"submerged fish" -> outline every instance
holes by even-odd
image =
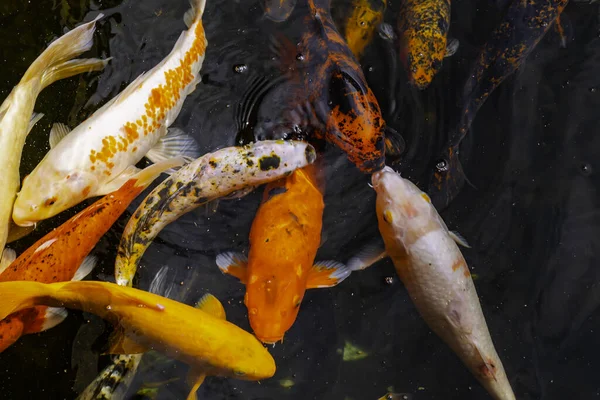
[[[288,19],[291,14],[296,6],[296,0],[262,0],[261,3],[263,7],[266,17],[276,22],[282,22]]]
[[[82,73],[102,69],[108,60],[90,59],[72,59],[88,50],[92,47],[96,21],[102,17],[101,13],[95,20],[80,26],[65,34],[49,45],[47,49],[33,62],[19,82],[0,106],[0,167],[3,171],[0,177],[0,186],[3,192],[0,198],[0,253],[4,248],[8,235],[14,201],[20,184],[19,169],[22,151],[28,134],[36,123],[44,115],[33,113],[34,106],[39,93],[45,88],[56,81]]]
[[[257,380],[269,378],[275,374],[275,362],[269,353],[254,336],[224,319],[224,310],[216,298],[208,295],[198,309],[155,294],[106,282],[62,282],[49,284],[22,282],[0,282],[0,292],[5,300],[0,305],[0,319],[24,309],[39,305],[73,308],[93,313],[112,322],[116,327],[109,353],[120,354],[134,354],[153,349],[190,365],[190,377],[195,383],[188,399],[195,398],[195,391],[206,375],[221,376],[247,380]]]
[[[0,282],[11,281],[33,281],[45,283],[51,283],[72,280],[79,280],[89,274],[95,265],[95,257],[88,255],[100,239],[105,234],[133,200],[163,171],[182,164],[183,159],[162,162],[152,165],[131,178],[119,190],[104,197],[71,218],[66,222],[46,235],[29,248],[18,258],[11,263],[9,257],[3,258],[0,275]],[[54,327],[65,319],[67,314],[64,309],[49,308],[45,306],[39,306],[21,311],[0,322],[0,353],[25,334],[37,333]]]
[[[387,0],[354,0],[352,3],[352,12],[346,21],[345,25],[344,34],[345,39],[350,49],[356,58],[360,59],[365,49],[373,38],[376,29],[383,20],[384,13],[386,9]]]
[[[453,55],[459,45],[457,41],[448,42],[447,36],[450,25],[451,0],[402,0],[399,11],[398,26],[398,45],[401,58],[410,81],[419,89],[425,89],[431,82],[441,67],[444,58]]]
[[[425,193],[387,166],[372,176],[372,184],[377,194],[376,205],[379,228],[387,253],[391,257],[397,272],[419,312],[429,326],[456,354],[493,397],[498,400],[514,400],[515,398],[501,361],[492,342],[469,269],[455,241],[465,241],[450,232]]]
[[[257,81],[256,87],[251,88],[251,93],[269,93],[277,98],[271,103],[280,110],[273,117],[273,110],[267,107],[262,115],[257,116],[252,139],[279,138],[325,139],[345,152],[348,158],[362,171],[368,173],[381,169],[385,163],[385,125],[378,102],[368,85],[361,68],[341,34],[337,31],[329,11],[329,0],[301,0],[297,7],[305,10],[304,15],[299,21],[302,25],[302,35],[298,38],[289,39],[281,34],[274,39],[273,52],[284,77],[283,82]],[[257,96],[250,95],[247,102],[257,103]],[[245,105],[242,109],[251,109],[254,105]],[[401,149],[393,151],[402,153]]]
[[[131,286],[139,261],[152,241],[165,226],[187,213],[211,201],[229,195],[234,198],[243,196],[250,192],[254,187],[277,179],[314,162],[316,157],[315,149],[305,142],[283,141],[264,141],[242,147],[228,147],[205,155],[182,168],[160,184],[148,195],[135,212],[125,228],[119,246],[115,269],[116,283]]]
[[[428,191],[436,207],[444,207],[451,202],[461,189],[465,181],[465,177],[459,158],[459,145],[469,130],[477,112],[492,92],[509,76],[519,68],[559,16],[569,0],[521,0],[511,2],[504,17],[482,49],[465,85],[462,97],[460,120],[455,130],[450,133],[448,142],[434,166],[429,184]]]
[[[248,258],[236,253],[222,253],[217,258],[217,264],[222,271],[238,278],[246,285],[245,304],[248,310],[250,324],[257,338],[265,343],[274,343],[283,339],[284,334],[293,324],[299,311],[306,289],[333,286],[347,277],[350,271],[342,264],[333,261],[313,263],[320,244],[324,204],[315,166],[311,165],[302,169],[298,169],[288,177],[269,184],[265,189],[262,203],[255,216],[250,233],[250,248]]]
[[[64,129],[53,129],[50,139],[52,149],[24,181],[14,207],[13,218],[16,223],[23,226],[51,217],[88,198],[109,193],[120,187],[131,176],[133,166],[145,156],[154,162],[180,155],[186,155],[196,158],[198,154],[192,139],[177,132],[167,135],[167,130],[179,113],[185,99],[195,88],[201,79],[199,72],[204,59],[207,43],[202,22],[205,0],[193,0],[193,7],[185,18],[189,30],[183,32],[170,54],[151,70],[135,79],[126,89],[83,122],[70,133]]]

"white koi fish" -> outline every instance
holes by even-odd
[[[55,124],[50,139],[51,149],[47,155],[24,181],[13,210],[13,219],[18,225],[27,226],[56,215],[88,198],[109,193],[119,188],[137,169],[133,166],[145,156],[154,162],[180,155],[195,158],[199,155],[193,140],[179,132],[167,134],[167,129],[178,115],[185,99],[201,80],[199,73],[204,59],[207,43],[202,22],[205,0],[193,0],[193,7],[186,15],[185,20],[190,29],[183,32],[169,55],[150,71],[139,76],[122,92],[69,133],[65,125]]]
[[[99,15],[95,20],[75,28],[55,41],[32,63],[19,83],[14,88],[0,107],[0,168],[2,172],[0,176],[0,186],[3,192],[0,198],[0,253],[4,248],[8,236],[14,200],[20,185],[19,169],[22,151],[28,134],[34,125],[43,115],[34,113],[33,109],[39,93],[53,82],[85,72],[102,69],[108,60],[90,59],[72,59],[92,47],[96,21],[103,16]]]
[[[387,254],[391,257],[397,272],[419,312],[429,326],[459,357],[495,400],[515,400],[514,395],[501,361],[493,345],[469,269],[456,243],[465,244],[464,239],[450,232],[432,204],[429,197],[408,180],[403,178],[389,167],[373,174],[372,183],[377,195],[376,205],[379,229],[384,241]],[[375,260],[381,258],[381,253],[371,250],[370,254],[362,254],[347,263],[355,269],[363,269],[365,264],[360,258]]]

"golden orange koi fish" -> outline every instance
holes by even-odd
[[[269,184],[265,190],[262,203],[254,219],[250,233],[250,247],[248,260],[242,254],[230,253],[220,254],[217,258],[217,264],[221,271],[237,277],[246,285],[245,303],[248,310],[250,324],[256,336],[264,343],[274,343],[283,339],[284,334],[293,324],[299,311],[306,289],[334,286],[346,278],[350,273],[349,269],[343,264],[333,261],[313,263],[320,244],[324,204],[322,190],[318,182],[314,164],[295,171],[288,177]]]
[[[48,284],[22,281],[0,283],[0,295],[7,300],[0,303],[0,319],[22,310],[40,305],[72,308],[90,312],[110,321],[117,327],[112,339],[112,346],[109,352],[117,354],[133,354],[153,349],[188,364],[191,368],[189,376],[195,381],[188,400],[195,398],[195,391],[207,375],[222,376],[248,380],[257,380],[269,378],[275,373],[275,363],[271,355],[253,335],[226,321],[222,305],[212,296],[206,296],[198,309],[149,292],[105,282],[84,281],[78,282],[63,282]]]

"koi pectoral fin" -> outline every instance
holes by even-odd
[[[2,253],[2,256],[0,260],[0,274],[5,271],[8,266],[14,262],[17,256],[16,255],[16,251],[12,249],[9,248],[5,248]]]
[[[454,38],[448,38],[447,42],[446,51],[446,52],[444,56],[446,58],[453,56],[455,54],[459,47],[459,40]]]
[[[351,271],[345,264],[335,261],[322,261],[316,263],[309,272],[307,279],[307,289],[331,287],[336,285],[345,279],[350,275]]]
[[[240,253],[232,252],[226,252],[218,255],[216,259],[216,263],[219,268],[223,273],[231,275],[239,279],[241,283],[246,284],[247,279],[247,263],[248,261],[246,256]]]
[[[197,391],[204,381],[206,377],[206,373],[203,370],[194,368],[190,368],[187,376],[187,380],[188,384],[191,388],[186,400],[197,400],[197,394],[196,396]]]
[[[378,239],[368,244],[357,253],[353,257],[348,260],[347,264],[348,268],[352,271],[362,270],[367,268],[374,264],[380,260],[384,259],[387,255],[383,241],[380,239]]]

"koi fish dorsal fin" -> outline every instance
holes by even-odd
[[[137,354],[144,353],[148,350],[143,346],[129,338],[125,333],[122,327],[118,326],[120,327],[116,327],[109,340],[109,349],[103,354]]]
[[[238,278],[242,283],[246,284],[247,272],[247,264],[248,260],[246,256],[240,253],[232,252],[226,252],[218,255],[216,259],[216,263],[219,268],[223,273],[231,275]]]
[[[4,272],[8,266],[14,262],[17,256],[16,255],[16,251],[12,249],[6,247],[3,251],[2,256],[0,260],[0,274]]]
[[[54,123],[51,129],[49,136],[49,144],[51,149],[57,146],[60,141],[70,133],[71,129],[64,124],[60,123]]]
[[[211,294],[207,293],[196,303],[195,307],[200,310],[205,312],[217,318],[225,320],[226,318],[226,314],[224,308],[222,304],[216,297]]]
[[[351,271],[345,264],[335,261],[322,261],[315,264],[309,272],[307,279],[307,289],[331,287],[336,285],[345,279],[350,275]]]

